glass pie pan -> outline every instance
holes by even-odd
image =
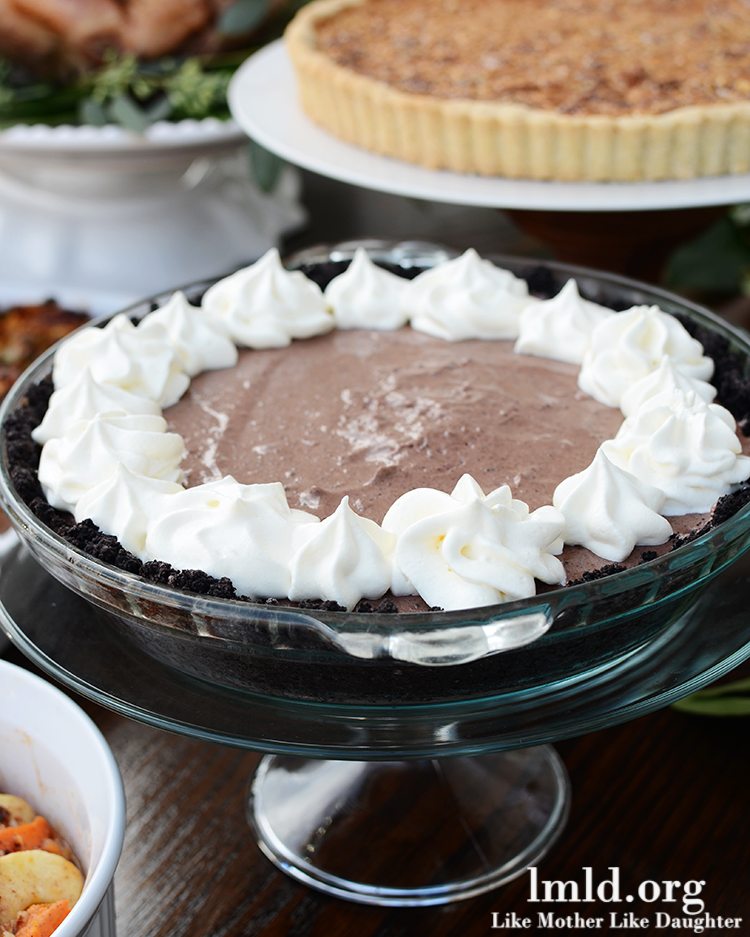
[[[532,694],[539,689],[579,679],[605,668],[655,641],[693,604],[702,588],[750,545],[750,506],[696,540],[651,561],[601,579],[547,591],[521,601],[465,611],[395,614],[322,611],[192,595],[154,584],[95,559],[66,542],[42,523],[16,494],[9,472],[5,445],[0,464],[0,496],[22,540],[44,568],[103,612],[103,625],[118,628],[145,651],[170,666],[218,685],[291,699],[365,705],[418,704],[511,694]],[[528,280],[534,293],[552,295],[573,275],[585,297],[617,309],[651,303],[690,319],[726,340],[750,374],[750,338],[709,312],[666,292],[617,277],[563,265],[509,257],[490,258]],[[417,243],[364,242],[374,258],[401,267],[410,275],[450,255],[444,248]],[[296,255],[287,264],[327,278],[350,258],[357,243],[329,248],[313,248]],[[54,347],[38,359],[9,393],[0,412],[0,423],[19,406],[29,388],[50,373]],[[128,308],[128,314],[138,319],[171,294],[165,293]],[[210,284],[205,282],[186,288],[189,298],[197,299]]]
[[[729,568],[750,547],[750,506],[695,540],[657,559],[605,578],[543,593],[520,602],[461,612],[410,614],[328,612],[188,595],[140,579],[94,559],[73,547],[41,523],[14,491],[4,443],[0,455],[0,495],[26,549],[15,556],[0,584],[0,623],[20,649],[53,676],[100,703],[161,728],[269,752],[253,782],[247,810],[260,847],[275,864],[300,881],[348,900],[384,905],[429,905],[467,898],[511,880],[544,855],[564,829],[571,797],[564,766],[547,742],[603,727],[663,706],[724,673],[750,654],[743,596],[750,574],[746,559]],[[537,295],[552,295],[573,275],[585,297],[618,308],[652,303],[689,318],[730,344],[745,374],[750,374],[750,339],[714,315],[665,292],[624,279],[573,267],[509,257],[490,258],[526,278]],[[416,272],[451,254],[433,244],[364,242],[374,258]],[[286,261],[316,276],[329,276],[351,258],[357,243],[308,250]],[[24,374],[0,409],[0,424],[21,403],[28,388],[50,372],[53,349]],[[127,310],[138,318],[169,293]],[[200,282],[185,291],[196,301],[209,284]],[[399,857],[413,856],[407,879]],[[391,835],[397,810],[398,836]]]

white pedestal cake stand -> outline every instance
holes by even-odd
[[[262,194],[250,181],[244,135],[232,121],[206,120],[156,124],[140,137],[116,127],[16,126],[0,133],[0,277],[4,294],[37,299],[62,292],[79,294],[102,311],[109,311],[154,291],[201,276],[220,275],[248,261],[277,242],[281,234],[304,220],[297,199],[298,182],[292,169],[286,171],[273,195]]]

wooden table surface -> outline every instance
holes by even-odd
[[[259,756],[168,735],[103,713],[99,719],[123,769],[129,804],[127,843],[116,883],[120,937],[237,937],[244,935],[311,937],[407,937],[411,935],[465,937],[490,934],[491,912],[532,912],[527,875],[493,893],[442,908],[421,910],[364,908],[319,894],[281,875],[258,851],[244,817],[247,786]],[[567,830],[539,868],[545,878],[582,880],[581,868],[591,866],[603,875],[610,866],[620,866],[624,883],[636,884],[647,879],[705,880],[706,908],[714,914],[745,917],[750,934],[750,829],[748,808],[750,768],[747,720],[705,720],[668,711],[559,746],[573,784],[573,808]],[[633,904],[629,910],[647,914],[654,909]]]
[[[528,915],[543,906],[528,905],[529,883],[526,874],[501,890],[454,905],[424,910],[379,910],[325,897],[279,874],[258,851],[245,818],[246,789],[260,756],[151,729],[87,704],[113,749],[123,772],[128,802],[128,823],[125,847],[116,880],[119,937],[283,937],[412,937],[467,937],[492,934],[492,913]],[[746,925],[732,933],[750,933],[750,752],[748,719],[705,719],[666,710],[633,722],[559,745],[573,784],[573,806],[568,828],[539,867],[544,878],[582,880],[582,868],[592,866],[599,877],[611,866],[619,866],[625,888],[647,880],[705,880],[706,910],[713,914],[745,918]],[[361,235],[430,236],[456,244],[476,243],[482,250],[518,247],[518,239],[494,212],[424,206],[349,190],[331,202],[332,184],[308,178],[308,199],[320,222],[295,240],[297,244]],[[665,909],[680,914],[679,906],[635,904],[626,907],[637,915]],[[600,904],[586,912],[601,913],[612,909]],[[7,656],[20,662],[19,654],[11,650]]]

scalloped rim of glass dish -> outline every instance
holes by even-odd
[[[123,155],[164,150],[169,151],[234,146],[244,141],[247,137],[234,120],[209,117],[201,119],[186,119],[179,121],[158,121],[147,128],[143,134],[138,134],[116,125],[95,126],[81,125],[16,124],[0,131],[0,156],[31,156],[49,159],[75,155]]]
[[[49,530],[15,494],[4,455],[0,461],[0,500],[15,524],[42,543],[60,559],[85,571],[102,585],[163,606],[222,618],[226,622],[244,622],[249,618],[312,622],[325,630],[343,650],[339,637],[366,636],[373,641],[404,633],[423,637],[538,614],[552,621],[552,606],[559,602],[556,614],[585,603],[594,589],[610,598],[637,586],[656,582],[662,572],[673,572],[690,565],[716,541],[732,539],[747,532],[750,521],[750,503],[731,518],[695,540],[657,558],[591,582],[561,587],[522,600],[477,608],[445,612],[399,613],[362,613],[301,609],[281,604],[270,607],[262,603],[197,596],[149,582],[94,559]],[[750,359],[750,337],[705,308],[662,289],[621,276],[548,260],[504,255],[487,255],[487,260],[527,274],[542,266],[563,276],[575,276],[588,296],[586,282],[629,292],[687,314],[721,335]],[[357,246],[366,246],[374,259],[400,263],[404,268],[429,266],[425,257],[454,256],[456,251],[431,243],[369,239],[309,247],[284,259],[289,269],[308,264],[350,260]],[[0,406],[0,427],[20,402],[28,384],[37,382],[49,373],[58,342],[35,361],[19,378]],[[134,316],[145,315],[154,303],[166,302],[174,290],[167,290],[128,306],[122,311]],[[203,292],[215,280],[204,280],[181,287],[189,296]],[[604,622],[585,622],[565,631],[581,636]],[[648,604],[652,610],[685,590],[676,588]],[[711,578],[736,559],[737,554],[711,571]],[[112,317],[108,315],[93,320],[82,328],[100,325]],[[555,639],[554,628],[536,641]],[[168,624],[151,622],[155,627],[172,630]],[[626,610],[603,620],[610,623]]]

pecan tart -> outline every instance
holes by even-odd
[[[297,76],[303,109],[318,124],[340,138],[375,152],[432,168],[487,175],[546,180],[626,181],[680,179],[750,172],[750,16],[746,0],[683,0],[632,0],[628,4],[607,0],[317,0],[300,11],[285,35]]]

